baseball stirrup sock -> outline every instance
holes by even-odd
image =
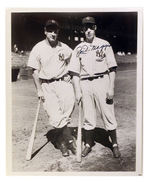
[[[88,144],[91,148],[94,144],[94,130],[85,130],[85,144]]]
[[[70,128],[69,129],[66,125],[65,127],[64,125],[62,133],[64,138],[68,141],[73,141]]]
[[[112,141],[112,145],[117,144],[117,138],[116,133],[116,129],[114,130],[108,130],[109,135]]]

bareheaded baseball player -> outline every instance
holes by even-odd
[[[70,58],[72,54],[72,50],[65,44],[59,41],[58,38],[60,27],[57,21],[53,20],[48,20],[45,25],[44,30],[45,35],[45,39],[37,43],[33,48],[30,54],[28,62],[29,67],[33,68],[33,78],[37,89],[37,93],[38,97],[42,99],[44,107],[49,117],[49,121],[51,125],[55,128],[59,128],[60,132],[57,142],[60,144],[60,149],[64,157],[69,156],[69,149],[74,154],[76,153],[76,149],[70,129],[67,125],[71,120],[70,116],[73,110],[75,101],[73,86],[70,82],[70,77],[68,74],[68,65]]]
[[[70,72],[73,76],[73,81],[75,92],[76,99],[78,103],[82,100],[83,104],[84,120],[83,127],[85,131],[85,147],[82,152],[82,157],[88,156],[89,151],[90,153],[94,144],[94,130],[96,126],[96,105],[101,114],[104,125],[110,137],[112,144],[112,149],[114,157],[116,158],[120,157],[120,154],[118,146],[116,132],[117,124],[114,112],[114,105],[113,101],[114,93],[114,87],[115,77],[117,65],[111,45],[105,40],[96,37],[95,32],[97,28],[94,17],[84,17],[82,21],[83,30],[85,34],[85,39],[86,40],[77,45],[73,52],[69,68]]]

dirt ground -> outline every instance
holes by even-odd
[[[13,112],[12,121],[12,171],[15,172],[85,172],[118,171],[135,171],[136,147],[136,65],[130,64],[124,67],[122,65],[117,72],[115,94],[115,110],[116,116],[118,123],[118,129],[117,133],[118,137],[118,141],[121,153],[121,158],[117,159],[113,158],[112,152],[109,147],[110,145],[108,138],[107,133],[104,128],[98,113],[97,126],[95,130],[95,145],[92,151],[86,158],[82,158],[82,162],[77,164],[76,160],[76,156],[72,155],[71,153],[69,157],[62,157],[60,150],[57,149],[53,141],[55,132],[49,124],[48,119],[46,113],[43,109],[43,106],[41,105],[36,133],[36,136],[33,151],[32,160],[28,161],[25,160],[26,153],[29,139],[33,125],[34,120],[38,101],[34,84],[32,78],[30,78],[27,80],[19,80],[15,82],[12,82],[12,114]],[[72,116],[72,123],[70,126],[72,129],[73,134],[76,134],[77,127],[78,111],[78,107],[76,106]]]

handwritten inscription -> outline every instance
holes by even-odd
[[[104,49],[105,51],[107,47],[110,47],[110,45],[104,45],[100,46],[90,45],[92,46],[82,45],[84,46],[79,46],[77,49],[77,55],[75,56],[79,57],[81,53],[82,54],[87,54],[87,52],[91,51],[100,50],[97,52],[102,52],[100,53],[104,52]]]

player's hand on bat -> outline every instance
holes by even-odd
[[[70,82],[71,80],[71,76],[68,74],[64,76],[64,81],[66,82]]]
[[[114,89],[111,89],[107,92],[106,97],[108,99],[113,99],[114,95]]]
[[[40,90],[42,89],[38,90],[37,94],[39,99],[41,98],[41,99],[44,103],[45,100],[44,95],[42,90]]]
[[[113,104],[114,91],[115,90],[111,89],[107,92],[106,97],[106,103],[109,104]]]

